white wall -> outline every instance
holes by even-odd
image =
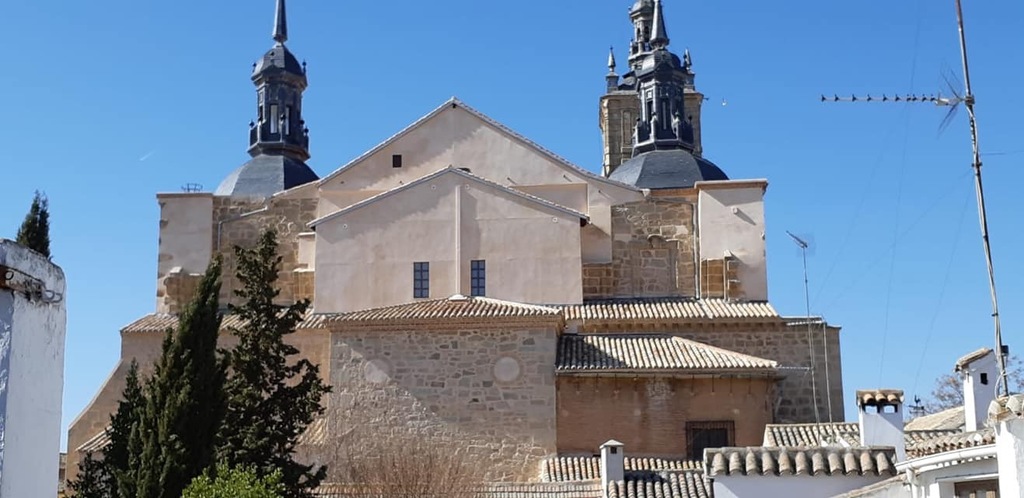
[[[413,302],[413,262],[430,262],[430,299],[444,298],[456,294],[470,295],[470,260],[486,260],[486,296],[525,303],[568,304],[582,302],[581,230],[579,218],[453,172],[447,172],[428,181],[397,192],[317,225],[315,299],[317,312],[340,312]]]
[[[699,182],[695,186],[699,191],[698,211],[700,260],[720,260],[728,250],[739,262],[738,274],[743,290],[743,296],[729,296],[761,301],[768,300],[765,236],[765,222],[763,196],[768,182],[762,180],[744,181]]]
[[[988,409],[991,402],[995,400],[995,392],[999,381],[998,374],[998,364],[996,355],[994,351],[990,351],[987,355],[969,364],[967,368],[959,372],[964,386],[965,432],[972,432],[982,428],[988,416]]]
[[[713,486],[715,498],[753,498],[786,497],[827,498],[879,482],[887,478],[886,476],[824,476],[761,476],[715,476]]]
[[[17,288],[24,281],[31,281],[54,293],[51,299],[27,298],[23,292],[2,288],[11,284],[0,285],[0,497],[56,497],[60,446],[61,402],[63,386],[64,351],[66,324],[64,272],[44,257],[6,240],[0,240],[0,266],[16,270],[12,283]]]

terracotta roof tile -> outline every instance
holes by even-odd
[[[961,430],[965,425],[965,415],[963,406],[958,406],[943,411],[915,418],[907,422],[905,426],[905,430]]]
[[[512,318],[560,318],[562,312],[555,308],[525,304],[482,297],[453,296],[449,298],[416,302],[393,306],[337,314],[313,315],[309,322],[325,326],[336,323],[361,323],[398,321],[471,319]]]
[[[697,371],[746,370],[774,370],[777,366],[776,362],[725,350],[690,340],[668,335],[563,335],[559,341],[556,368],[558,372],[595,372],[649,370],[674,371],[678,370]]]
[[[768,424],[765,429],[763,444],[767,447],[811,447],[834,446],[856,447],[860,445],[860,427],[858,423],[842,423],[776,424]],[[961,432],[957,430],[909,430],[904,433],[906,445],[910,446],[939,437],[952,435]]]
[[[608,498],[709,498],[713,495],[711,486],[700,471],[671,471],[667,472],[646,472],[633,475],[627,474],[625,480],[611,483],[608,492]]]
[[[955,371],[958,372],[968,366],[972,363],[981,359],[994,351],[992,349],[985,347],[970,353],[958,359],[955,365]]]
[[[783,320],[776,311],[768,302],[741,302],[716,299],[662,298],[652,299],[623,299],[587,301],[579,305],[571,305],[563,307],[567,320],[595,320],[614,321],[637,320],[672,320],[695,321],[726,320]]]
[[[497,483],[486,485],[475,491],[473,495],[480,498],[603,498],[600,481],[589,481],[587,482],[561,483]],[[348,485],[334,484],[323,484],[312,493],[317,498],[356,498],[360,497],[375,498],[389,495],[386,493],[378,492]],[[448,495],[432,497],[427,492],[417,496],[424,498],[444,498]]]
[[[110,442],[110,437],[105,428],[104,430],[97,434],[80,445],[75,451],[76,451],[82,454],[90,453],[97,454],[103,451]]]
[[[879,390],[860,390],[856,391],[856,400],[858,406],[866,406],[882,404],[894,404],[898,403],[902,404],[904,400],[904,391],[896,389],[881,389]]]
[[[559,456],[546,459],[543,464],[541,478],[542,482],[563,482],[600,479],[601,475],[600,462],[600,456]],[[624,466],[626,471],[662,471],[701,470],[704,464],[699,461],[677,460],[641,457],[625,457]]]
[[[710,477],[737,475],[752,476],[759,475],[768,476],[791,475],[818,476],[896,476],[895,457],[895,449],[890,447],[850,448],[824,447],[815,448],[795,447],[749,447],[747,448],[729,448],[709,449],[705,451],[705,467]]]
[[[967,433],[961,432],[941,434],[935,437],[918,441],[907,446],[907,454],[909,458],[915,458],[950,451],[976,447],[995,444],[995,434],[993,429],[986,428],[981,430]]]

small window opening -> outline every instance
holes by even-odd
[[[989,384],[988,375],[987,373],[981,373],[980,376],[980,381],[982,385],[987,385]]]
[[[270,133],[277,133],[279,128],[278,122],[280,117],[278,105],[272,104],[270,107]]]
[[[425,262],[416,262],[414,265],[414,283],[413,281],[414,298],[429,298],[429,263]]]
[[[401,168],[403,164],[403,158],[401,154],[396,154],[392,156],[392,164],[393,168]]]
[[[610,449],[610,453],[613,454],[617,454],[617,447],[611,447]]]
[[[473,260],[471,263],[471,296],[485,296],[486,290],[486,264],[484,260]]]
[[[894,405],[884,405],[880,411],[883,413],[897,413],[898,411],[896,406]]]
[[[691,460],[703,460],[704,449],[726,447],[734,445],[735,424],[731,421],[710,421],[708,422],[690,422],[686,423],[687,446],[687,452]]]
[[[285,108],[285,113],[283,122],[284,124],[284,135],[290,135],[291,106]]]

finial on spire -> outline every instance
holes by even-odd
[[[286,13],[285,4],[285,0],[277,0],[276,8],[275,23],[273,38],[275,41],[282,44],[286,42],[288,38]]]
[[[669,44],[669,40],[665,24],[661,0],[655,0],[653,27],[650,40],[651,45],[655,48],[666,48]]]
[[[610,47],[609,50],[608,64],[609,72],[614,75],[617,66],[615,57],[614,52],[614,47]]]

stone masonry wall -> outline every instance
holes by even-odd
[[[212,241],[214,254],[220,254],[224,257],[223,280],[221,295],[221,303],[236,302],[233,292],[240,285],[235,277],[235,261],[233,246],[253,247],[264,229],[274,228],[278,235],[278,252],[282,259],[278,284],[281,291],[278,301],[283,304],[312,295],[304,288],[313,276],[297,277],[296,272],[305,269],[305,265],[298,263],[298,234],[309,231],[306,225],[316,217],[317,199],[272,199],[266,211],[238,218],[247,213],[251,213],[264,207],[264,203],[215,196],[213,207],[214,232]]]
[[[356,429],[371,430],[370,436],[384,437],[389,433],[427,436],[435,440],[459,441],[470,457],[485,462],[491,480],[522,481],[537,479],[540,460],[556,452],[555,375],[556,329],[553,325],[526,329],[468,328],[447,325],[440,327],[418,327],[414,330],[371,330],[335,332],[332,337],[331,377],[334,388],[331,403],[331,439],[338,439],[339,422],[358,420]]]
[[[645,297],[694,296],[696,292],[696,262],[694,250],[695,234],[693,223],[694,199],[681,196],[654,199],[614,206],[612,212],[613,260],[611,264],[584,264],[584,299]]]
[[[737,299],[742,299],[743,295],[742,283],[739,277],[739,263],[734,259],[730,260],[724,259],[707,259],[701,261],[701,270],[700,274],[701,284],[701,297],[706,298]]]
[[[700,379],[661,377],[591,377],[559,376],[557,381],[558,393],[558,452],[567,454],[592,453],[604,442],[613,439],[624,443],[630,454],[671,458],[689,458],[687,422],[733,422],[734,428],[732,446],[756,446],[761,444],[765,425],[773,420],[775,381],[767,378]]]
[[[612,330],[605,328],[595,330],[590,324],[579,332],[634,332],[641,329],[646,333],[667,333],[737,352],[777,361],[781,367],[784,377],[778,384],[778,405],[775,409],[775,423],[806,423],[829,420],[828,394],[831,394],[833,420],[842,421],[844,417],[844,405],[840,343],[840,328],[828,327],[823,333],[821,325],[813,325],[809,335],[807,327],[802,325],[788,326],[784,324],[766,327],[745,326],[740,324],[711,327],[694,327],[648,324],[632,324],[627,328]],[[812,387],[812,376],[817,387],[817,416],[814,401],[815,391]],[[814,365],[813,375],[809,368]]]

